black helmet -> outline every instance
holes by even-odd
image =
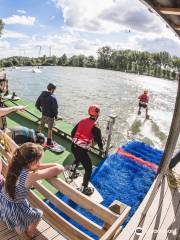
[[[36,135],[36,143],[43,144],[45,141],[45,137],[43,133],[37,132]]]
[[[55,90],[56,88],[56,86],[54,84],[50,83],[49,83],[47,87],[47,88],[50,92],[50,90]]]

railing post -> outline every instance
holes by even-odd
[[[115,125],[115,120],[117,116],[115,115],[109,115],[109,120],[108,118],[106,130],[108,135],[107,140],[106,148],[105,152],[105,156],[107,156],[109,151],[111,141],[111,137],[113,128],[114,123]]]

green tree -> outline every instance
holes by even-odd
[[[86,60],[86,62],[85,66],[91,68],[95,68],[96,66],[96,59],[92,56],[88,56]]]
[[[97,55],[98,53],[98,57],[97,64],[99,68],[108,68],[106,69],[110,68],[110,62],[112,51],[112,49],[108,46],[104,46],[106,47],[103,47],[99,49],[98,50]]]
[[[62,66],[66,66],[68,63],[68,59],[66,54],[63,54],[61,58],[62,64]]]
[[[0,20],[0,37],[2,35],[2,31],[4,27],[4,24],[1,18]]]

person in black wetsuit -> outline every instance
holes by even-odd
[[[45,138],[44,134],[41,133],[36,131],[37,130],[26,128],[28,127],[16,126],[18,127],[10,128],[9,127],[10,133],[10,134],[12,138],[16,144],[20,145],[24,143],[29,142],[41,144],[44,144],[45,140]]]
[[[102,140],[101,131],[98,127],[96,121],[99,115],[100,111],[99,107],[95,105],[91,105],[88,110],[88,114],[91,116],[82,120],[74,127],[71,133],[72,139],[72,144],[71,149],[73,154],[75,158],[72,169],[71,168],[72,174],[71,178],[76,178],[78,175],[76,171],[80,163],[82,164],[85,170],[85,173],[83,179],[82,188],[79,190],[83,193],[87,195],[91,195],[94,191],[94,189],[88,186],[92,171],[92,163],[90,158],[88,154],[88,151],[92,145],[93,141],[96,141],[100,150],[103,151],[103,144]]]
[[[169,165],[169,169],[172,170],[172,168],[174,168],[180,161],[180,149],[171,160],[171,161]]]

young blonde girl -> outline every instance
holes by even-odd
[[[25,234],[25,236],[29,238],[33,237],[36,228],[43,215],[42,211],[39,209],[31,207],[27,198],[28,193],[30,189],[37,180],[50,178],[59,174],[64,171],[63,166],[55,164],[41,164],[40,161],[43,155],[42,149],[37,145],[33,143],[25,143],[18,148],[15,152],[13,157],[9,165],[6,180],[4,185],[0,194],[0,220],[3,220],[7,225],[9,229],[15,229],[18,234]]]

